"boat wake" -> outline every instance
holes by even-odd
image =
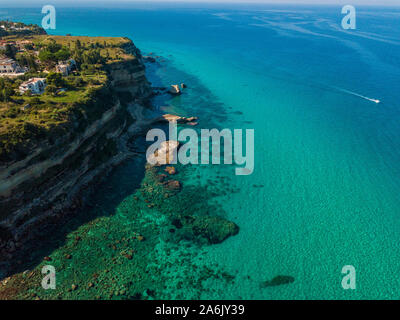
[[[272,64],[269,66],[270,70],[275,70],[278,72],[271,72],[267,74],[259,72],[256,73],[261,74],[264,76],[267,76],[271,78],[280,80],[289,81],[298,85],[316,88],[317,89],[324,90],[332,92],[339,92],[350,95],[358,97],[365,100],[379,104],[382,102],[381,100],[368,97],[355,92],[351,91],[335,86],[329,85],[315,81],[304,77],[300,77],[296,74],[289,72],[285,69],[280,67],[277,67]]]
[[[355,96],[366,100],[369,101],[373,102],[377,104],[381,103],[381,101],[377,99],[370,98],[362,95],[355,92],[350,91],[342,88],[337,87],[333,87],[336,89],[340,91],[341,92]]]

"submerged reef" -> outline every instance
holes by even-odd
[[[220,243],[229,237],[236,235],[239,231],[239,227],[234,223],[216,215],[209,215],[210,210],[213,207],[203,203],[201,208],[197,205],[202,201],[206,202],[210,195],[204,190],[199,190],[200,188],[189,186],[181,196],[180,192],[181,186],[179,181],[173,180],[161,173],[163,169],[147,165],[146,181],[144,183],[145,188],[141,191],[145,202],[161,211],[168,217],[171,222],[171,226],[170,233],[174,235],[169,238],[173,238],[177,241],[184,239],[199,243],[215,244]],[[166,169],[171,171],[171,167],[167,165]],[[198,196],[203,193],[203,198]]]
[[[80,223],[81,214],[76,217],[77,221],[71,221],[57,231],[58,234],[66,234],[65,239],[58,239],[62,242],[53,252],[45,252],[45,246],[38,243],[33,255],[42,260],[33,269],[18,273],[0,282],[0,299],[171,299],[199,299],[203,293],[212,290],[206,284],[210,281],[217,281],[223,284],[218,287],[224,288],[224,284],[234,281],[235,277],[214,264],[202,261],[201,254],[208,245],[218,243],[230,236],[237,234],[239,229],[234,223],[223,218],[224,213],[220,207],[212,201],[219,186],[211,187],[182,185],[181,189],[172,189],[167,186],[171,177],[160,178],[166,167],[153,167],[145,164],[145,173],[137,190],[118,204],[113,215],[102,212],[107,209],[107,199],[85,212],[90,221],[84,224]],[[57,288],[53,290],[43,290],[40,285],[42,280],[41,268],[48,264],[53,265],[57,272]],[[173,178],[180,179],[184,169],[179,167],[179,172]]]

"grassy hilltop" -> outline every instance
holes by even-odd
[[[126,38],[34,35],[30,36],[10,35],[2,39],[12,43],[22,41],[26,43],[21,50],[10,50],[2,53],[14,59],[23,67],[29,68],[25,75],[14,78],[8,77],[0,77],[0,163],[24,158],[32,147],[45,137],[62,134],[64,130],[69,130],[72,120],[83,119],[89,122],[99,117],[103,110],[102,106],[109,105],[115,100],[115,93],[109,85],[110,80],[109,67],[114,64],[137,59],[137,57],[126,50],[133,43]],[[47,87],[42,95],[19,94],[19,85],[30,78],[47,78]],[[56,72],[56,66],[59,61],[64,61],[69,59],[76,61],[77,68],[66,77]]]

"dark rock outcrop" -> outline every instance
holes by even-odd
[[[171,166],[167,166],[165,169],[165,173],[166,172],[170,175],[175,175],[177,173],[175,167]]]
[[[185,216],[176,218],[171,222],[176,228],[180,229],[179,231],[182,237],[188,240],[192,240],[196,242],[200,242],[205,240],[209,244],[217,244],[222,242],[231,236],[237,235],[239,231],[239,227],[234,223],[232,222],[217,216]]]
[[[156,59],[154,57],[148,56],[143,56],[143,60],[147,62],[154,63],[156,62]]]
[[[165,185],[166,188],[171,191],[179,191],[181,188],[181,183],[178,181],[174,180],[170,180],[166,182]]]
[[[171,85],[171,87],[169,91],[170,94],[174,95],[178,95],[182,94],[182,90],[180,86],[178,85]]]
[[[189,124],[194,123],[199,119],[196,117],[184,117],[176,115],[170,114],[166,114],[161,117],[155,120],[155,122],[165,123],[166,122],[175,122],[179,124]]]
[[[268,281],[263,282],[261,285],[262,288],[277,286],[289,284],[294,282],[295,281],[294,277],[290,276],[279,275]]]

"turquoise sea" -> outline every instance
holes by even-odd
[[[212,182],[218,186],[214,200],[224,210],[226,217],[239,225],[240,233],[217,245],[196,248],[180,247],[168,248],[161,236],[154,253],[160,271],[170,282],[160,296],[169,298],[252,299],[398,299],[400,295],[400,87],[400,8],[357,7],[357,29],[348,31],[341,29],[341,6],[237,5],[121,4],[105,7],[57,7],[57,28],[49,33],[58,35],[127,36],[146,54],[151,52],[164,58],[158,64],[148,66],[148,79],[156,86],[184,82],[189,86],[186,94],[168,101],[154,100],[156,108],[171,113],[200,117],[199,125],[203,128],[213,125],[220,128],[255,128],[255,170],[251,176],[235,176],[233,166],[202,166],[186,168],[182,181],[207,187]],[[100,208],[106,209],[111,198],[118,202],[129,197],[137,164],[127,163],[115,171],[96,194]],[[205,289],[198,292],[184,281],[197,277],[190,264],[177,263],[188,251],[199,264],[214,266],[234,276],[234,281],[204,280]],[[40,24],[42,18],[41,7],[0,9],[0,18]],[[341,285],[342,277],[341,270],[344,265],[353,265],[356,270],[357,290],[344,290]],[[279,275],[293,276],[296,281],[287,285],[263,288],[260,283]],[[116,208],[114,219],[123,219]],[[184,279],[180,287],[174,282],[177,278]],[[380,105],[367,99],[381,99]]]

